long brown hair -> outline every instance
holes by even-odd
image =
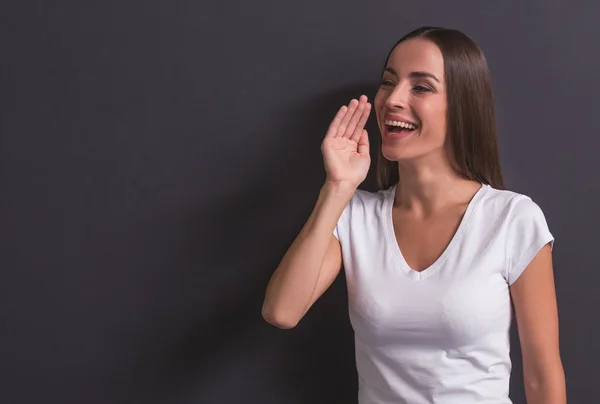
[[[505,189],[498,148],[496,119],[490,73],[485,56],[477,44],[465,34],[457,30],[435,27],[421,27],[407,34],[394,45],[387,56],[385,67],[393,50],[399,43],[412,38],[425,38],[436,44],[443,54],[447,97],[447,140],[446,145],[455,171],[464,178],[488,184],[497,189]],[[399,182],[398,163],[385,159],[380,148],[377,167],[377,184],[383,190]]]

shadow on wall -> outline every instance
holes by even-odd
[[[255,186],[261,190],[255,201],[248,201],[255,209],[254,213],[245,217],[259,217],[258,223],[273,223],[271,234],[260,236],[271,242],[265,242],[259,253],[269,257],[272,265],[257,269],[256,274],[263,274],[253,284],[257,286],[250,299],[251,305],[242,303],[241,310],[249,306],[254,308],[254,315],[259,316],[266,285],[273,270],[307,219],[314,206],[319,188],[326,177],[320,147],[327,128],[339,108],[365,93],[372,103],[377,85],[363,84],[337,90],[289,110],[278,111],[281,116],[289,117],[277,133],[288,133],[280,141],[279,149],[275,150],[264,175],[259,175]],[[279,357],[278,372],[284,373],[281,377],[289,392],[286,402],[323,404],[357,402],[357,379],[354,358],[354,343],[352,330],[349,322],[345,281],[343,273],[293,330],[274,330],[269,333],[269,346],[275,346]],[[371,146],[372,165],[369,174],[361,188],[372,190],[375,186],[374,170],[380,137],[373,110],[367,124]],[[272,327],[260,319],[262,327]],[[264,248],[272,244],[279,248]],[[255,226],[251,224],[243,227],[250,229]],[[281,240],[277,244],[271,240]]]
[[[283,331],[273,337],[282,347],[280,363],[293,394],[289,403],[357,403],[357,380],[354,350],[354,338],[348,315],[347,292],[343,270],[340,276],[308,312],[295,329]],[[316,194],[325,177],[322,155],[320,149],[326,131],[338,108],[365,93],[372,104],[376,89],[375,85],[363,84],[333,92],[300,107],[300,114],[287,111],[282,112],[293,119],[294,135],[311,134],[306,142],[297,143],[294,139],[288,139],[297,145],[287,164],[290,171],[285,176],[291,180],[284,185],[295,197],[288,202],[298,207],[304,213],[289,228],[295,229],[284,236],[291,243],[313,208]],[[366,127],[369,134],[371,158],[371,170],[360,188],[370,190],[375,188],[375,166],[380,140],[373,108]]]
[[[352,332],[348,317],[347,296],[343,272],[294,330],[279,330],[262,320],[261,309],[266,286],[270,276],[312,211],[325,176],[320,146],[328,126],[339,107],[366,93],[371,102],[377,87],[373,85],[358,85],[337,91],[288,110],[274,112],[285,118],[278,127],[267,130],[287,134],[276,139],[277,147],[261,166],[252,168],[255,180],[224,200],[201,207],[201,214],[194,213],[194,208],[167,217],[178,217],[181,241],[174,257],[175,265],[169,271],[169,290],[177,290],[178,296],[163,300],[169,306],[160,306],[166,318],[155,326],[153,343],[148,343],[139,365],[138,382],[146,385],[151,381],[161,381],[152,388],[165,397],[180,397],[184,403],[192,396],[211,402],[211,398],[203,395],[211,383],[233,386],[225,395],[245,397],[248,402],[269,402],[268,396],[278,397],[278,402],[323,404],[356,402],[357,385]],[[248,352],[260,351],[269,363],[251,363],[257,370],[253,377],[267,379],[257,381],[253,391],[261,397],[252,397],[237,383],[246,383],[239,380],[221,381],[215,370],[252,357]],[[372,164],[370,174],[360,188],[369,189],[374,187],[374,169],[379,135],[373,111],[367,125],[371,143]],[[260,372],[275,373],[278,382],[269,381],[271,375]],[[261,383],[268,385],[262,391]]]

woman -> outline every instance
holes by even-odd
[[[360,403],[511,404],[508,394],[511,368],[509,331],[513,304],[521,343],[528,404],[566,404],[565,379],[559,351],[558,320],[551,252],[554,240],[539,206],[527,196],[504,189],[497,144],[494,109],[489,72],[483,53],[471,39],[457,30],[426,27],[407,34],[391,49],[373,105],[382,139],[378,167],[379,192],[358,190],[370,167],[368,134],[364,128],[372,106],[364,95],[342,107],[332,121],[321,146],[327,175],[312,214],[276,269],[268,285],[263,307],[263,318],[279,328],[293,328],[344,268],[348,287],[350,320],[354,329]]]

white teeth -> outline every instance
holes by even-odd
[[[404,128],[411,129],[411,130],[416,128],[414,125],[407,123],[399,121],[395,121],[387,120],[384,122],[386,125],[395,126],[399,126]]]

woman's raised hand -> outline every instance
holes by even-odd
[[[321,146],[326,172],[326,181],[333,184],[348,184],[356,188],[366,177],[370,166],[369,141],[367,132],[364,128],[371,110],[371,105],[367,100],[366,96],[362,95],[359,100],[352,99],[348,106],[342,106],[335,116],[330,125]]]

